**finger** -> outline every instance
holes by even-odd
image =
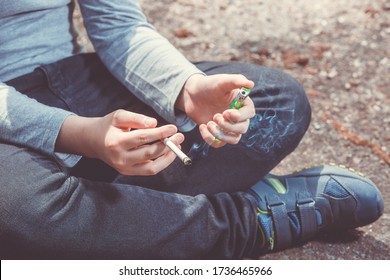
[[[177,146],[181,146],[179,145],[183,143],[185,138],[183,134],[181,133],[177,133],[172,136],[168,138]]]
[[[124,151],[120,154],[120,158],[117,162],[113,167],[118,170],[121,174],[126,175],[139,175],[138,172],[142,169],[133,167],[140,166],[144,164],[148,163],[170,152],[170,149],[164,145],[161,141],[160,141],[153,144],[141,146],[128,151]],[[178,133],[171,137],[172,142],[179,146],[184,140],[184,134]]]
[[[119,128],[125,128],[123,129],[134,128],[152,128],[157,126],[157,120],[153,118],[140,114],[120,109],[112,113],[112,119],[113,125]]]
[[[246,120],[242,122],[237,123],[233,123],[227,120],[220,114],[216,114],[213,119],[214,121],[217,125],[219,127],[224,131],[226,132],[238,134],[242,134],[246,133],[247,130],[249,125],[249,120]]]
[[[205,124],[201,124],[199,127],[199,130],[202,137],[207,144],[215,148],[219,148],[224,146],[226,143],[222,141],[216,141],[217,138],[210,132]]]
[[[159,141],[158,142],[148,145],[143,145],[138,147],[134,149],[129,150],[127,153],[127,161],[131,163],[136,162],[134,161],[142,162],[155,159],[163,155],[169,151],[170,150],[163,142]],[[184,135],[180,133],[174,135],[169,138],[176,146],[179,146],[184,140]]]
[[[231,109],[225,110],[222,114],[223,117],[227,120],[233,123],[237,123],[245,121],[254,117],[255,115],[255,109],[253,101],[252,101],[249,97],[244,100],[243,105],[239,110],[235,109]]]
[[[129,150],[133,148],[137,147],[163,139],[171,136],[177,132],[176,126],[172,125],[166,125],[161,127],[146,129],[140,129],[128,132],[122,135],[121,141],[123,144],[125,149]]]
[[[231,91],[238,88],[245,87],[249,88],[253,88],[254,84],[254,82],[250,80],[247,79],[244,75],[238,74],[222,74],[220,75],[215,75],[215,78],[218,78],[217,82],[217,86],[218,86],[220,90],[227,92],[227,91]]]
[[[147,161],[155,159],[161,156],[170,150],[161,142],[156,142],[156,143],[148,145],[143,145],[130,150],[126,153],[126,162],[134,164],[134,162],[138,162],[138,163]]]
[[[169,150],[168,152],[154,160],[149,160],[139,164],[133,165],[129,171],[128,175],[149,176],[155,175],[157,174],[166,168],[175,160],[176,156],[173,152]]]
[[[221,130],[215,123],[211,121],[207,125],[207,127],[210,133],[216,138],[224,142],[231,144],[237,144],[239,141],[241,137],[241,134],[230,133],[226,133],[226,132]]]

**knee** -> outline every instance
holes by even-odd
[[[311,107],[306,94],[302,85],[298,81],[288,74],[280,71],[277,71],[280,78],[279,81],[280,83],[279,98],[282,102],[281,103],[282,108],[275,107],[278,109],[282,109],[284,106],[287,110],[291,110],[293,112],[291,121],[297,123],[301,129],[296,132],[302,133],[301,137],[307,129],[310,123],[311,117]]]
[[[306,94],[302,85],[294,78],[287,73],[275,70],[276,73],[274,75],[277,77],[280,84],[278,92],[278,97],[279,101],[274,104],[276,111],[284,112],[290,115],[286,119],[286,125],[292,125],[296,128],[293,133],[295,137],[291,137],[297,141],[295,144],[297,145],[304,135],[310,123],[311,119],[311,107]]]
[[[10,230],[12,231],[27,230],[31,231],[30,234],[40,227],[41,225],[46,223],[46,219],[52,219],[58,212],[64,204],[67,198],[67,194],[69,191],[71,177],[68,177],[64,174],[54,174],[40,180],[31,181],[28,185],[25,181],[21,181],[16,178],[5,187],[1,187],[0,208],[0,222],[2,230]]]
[[[301,84],[291,76],[279,70],[256,66],[252,66],[251,76],[255,83],[251,96],[256,108],[256,115],[251,121],[248,131],[243,137],[241,141],[244,145],[261,154],[262,157],[267,156],[274,158],[282,158],[295,149],[304,135],[309,125],[311,118],[311,108],[304,90]]]
[[[58,178],[53,182],[53,185],[41,186],[35,190],[31,187],[27,186],[25,190],[19,191],[15,189],[8,196],[7,206],[2,203],[0,217],[0,225],[1,229],[0,236],[1,257],[18,259],[21,258],[49,258],[53,257],[50,248],[56,245],[48,238],[54,232],[61,227],[58,222],[64,217],[59,210],[66,204],[65,199],[67,195],[63,194],[67,191],[69,183],[69,179],[62,179]],[[54,183],[58,187],[54,191]],[[37,186],[35,183],[31,185]]]
[[[49,219],[60,218],[55,216],[61,206],[64,205],[70,182],[68,175],[60,171],[55,163],[39,154],[24,149],[9,145],[0,144],[0,150],[5,156],[0,164],[0,245],[2,252],[8,256],[15,254],[26,252],[26,250],[38,241],[43,231],[49,227],[47,227]]]

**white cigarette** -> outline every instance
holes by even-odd
[[[176,146],[170,139],[166,138],[163,141],[165,145],[171,149],[180,159],[184,164],[185,165],[191,165],[192,163],[191,159]]]

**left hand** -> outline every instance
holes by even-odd
[[[253,88],[254,83],[242,75],[236,74],[219,74],[210,76],[196,75],[191,76],[187,81],[176,103],[176,107],[183,111],[195,122],[199,125],[200,132],[204,140],[210,145],[216,148],[222,147],[227,144],[237,144],[243,134],[247,131],[249,124],[249,119],[255,115],[255,110],[253,102],[249,97],[244,100],[243,107],[239,109],[228,109],[230,105],[237,93],[239,88],[243,87]],[[215,137],[222,141],[214,141]]]

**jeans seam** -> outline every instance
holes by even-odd
[[[70,105],[68,103],[61,95],[56,92],[60,92],[63,95],[65,95],[64,91],[60,88],[55,86],[54,85],[51,78],[50,77],[49,72],[46,68],[46,65],[44,65],[39,67],[39,69],[44,73],[48,86],[48,87],[53,94],[65,104],[66,104],[67,108],[65,108],[69,111],[71,111]],[[60,68],[57,70],[60,72],[60,76],[63,77],[63,75]]]

